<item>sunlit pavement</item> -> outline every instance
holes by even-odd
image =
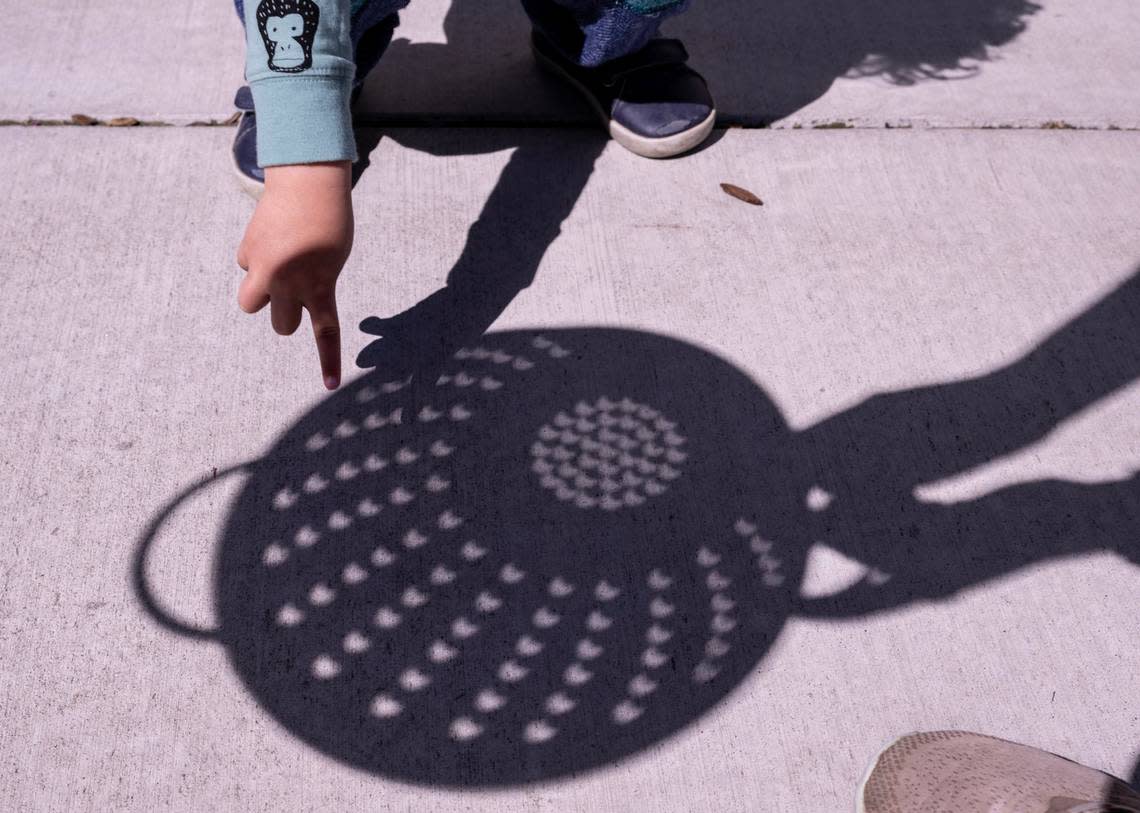
[[[774,119],[774,129],[725,129],[696,156],[655,164],[625,153],[583,124],[583,110],[527,63],[522,14],[507,6],[488,43],[463,32],[481,24],[468,9],[422,0],[365,95],[361,141],[370,158],[356,190],[357,246],[339,286],[348,380],[338,395],[324,393],[308,337],[285,340],[237,310],[234,250],[253,205],[229,178],[229,127],[0,127],[2,434],[0,642],[0,808],[66,810],[848,810],[865,764],[897,733],[959,727],[1032,744],[1129,778],[1140,754],[1140,387],[1140,96],[1140,12],[1124,2],[967,3],[939,28],[930,9],[899,17],[774,4],[767,24],[739,8],[730,25],[699,6],[673,27],[718,88],[728,124]],[[161,20],[140,3],[18,10],[0,66],[2,120],[134,117],[150,123],[225,120],[241,57],[225,4],[192,2]],[[836,78],[876,47],[893,55],[894,77]],[[355,327],[368,316],[396,316],[379,344]],[[903,57],[958,77],[954,82],[899,70]],[[737,68],[754,38],[765,45],[762,68]],[[428,356],[436,363],[407,384],[405,359]],[[978,55],[989,42],[991,59],[950,70],[947,58]],[[725,181],[757,194],[760,208],[724,194]],[[200,61],[170,57],[181,40]],[[363,349],[376,373],[353,368]],[[125,57],[144,70],[110,69]]]

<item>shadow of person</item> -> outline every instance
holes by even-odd
[[[723,123],[768,124],[783,119],[821,97],[839,77],[878,77],[899,85],[967,78],[977,74],[981,64],[1022,33],[1041,6],[1031,0],[696,0],[687,13],[666,21],[663,34],[681,38],[692,55],[692,64],[705,75],[717,97]],[[540,79],[528,52],[529,25],[516,0],[454,0],[444,22],[447,45],[396,40],[365,92],[362,116],[372,122],[395,119],[442,122],[478,118],[498,121],[559,124],[593,122],[593,114],[579,97],[558,81]]]
[[[459,347],[486,331],[518,293],[530,285],[547,250],[561,232],[561,224],[572,211],[606,142],[601,135],[584,131],[563,132],[554,136],[530,130],[506,132],[514,149],[478,219],[470,227],[463,250],[449,272],[445,286],[395,317],[366,319],[361,326],[365,332],[381,337],[363,350],[356,361],[364,368],[383,363],[390,369],[403,363],[408,370],[440,365]],[[462,150],[502,149],[503,132],[464,131],[461,135],[424,137],[431,149],[462,144]],[[407,133],[397,132],[394,138],[406,144]]]
[[[752,111],[744,118],[760,124],[784,117],[821,96],[837,77],[880,75],[899,83],[972,75],[991,50],[1016,38],[1038,6],[1028,0],[802,0],[723,0],[713,9],[701,7],[669,22],[702,57],[701,64],[729,108]],[[584,188],[605,145],[603,136],[573,131],[537,132],[522,127],[445,133],[428,128],[398,127],[358,129],[359,162],[354,169],[354,184],[370,166],[370,156],[385,135],[406,147],[437,155],[476,154],[514,148],[514,152],[476,222],[444,288],[396,317],[366,319],[361,328],[386,340],[371,344],[357,359],[362,367],[372,366],[381,352],[425,363],[429,356],[439,361],[489,327],[518,293],[531,283],[543,257]],[[494,109],[501,94],[513,94],[513,76],[532,79],[537,70],[527,48],[529,25],[516,0],[453,0],[443,21],[447,43],[415,43],[396,38],[381,62],[390,83],[405,81],[417,91],[443,87],[455,99],[485,98],[473,107]],[[562,83],[547,78],[541,88],[571,110],[585,107]],[[386,42],[393,32],[386,28],[375,35]],[[415,331],[417,344],[400,346]],[[409,322],[424,329],[409,331]]]
[[[1132,524],[1140,508],[1140,477],[1091,485],[1053,480],[1014,485],[973,500],[943,505],[915,498],[917,487],[966,471],[1043,439],[1060,423],[1135,380],[1140,370],[1140,271],[1103,300],[1010,365],[974,379],[878,395],[807,430],[795,442],[809,452],[812,470],[803,474],[834,497],[826,510],[816,515],[813,535],[880,571],[836,598],[800,608],[805,611],[845,615],[890,608],[911,600],[947,596],[967,586],[1038,561],[1107,549],[1140,563],[1140,539]]]
[[[360,126],[357,130],[358,162],[354,169],[354,186],[371,165],[371,155],[385,136],[405,147],[435,155],[465,155],[514,150],[477,219],[470,228],[463,251],[448,274],[445,287],[395,317],[366,319],[361,326],[365,332],[382,337],[363,350],[357,359],[359,366],[372,367],[383,357],[389,369],[398,364],[421,370],[438,367],[459,347],[486,331],[519,292],[530,285],[547,249],[555,241],[589,179],[607,140],[600,132],[572,130],[554,133],[515,128],[465,130],[447,133],[432,129],[395,127],[384,130]],[[398,38],[388,48],[382,63],[398,62],[401,70],[412,76],[457,77],[454,67],[470,56],[463,45],[481,39],[489,30],[493,37],[501,27],[486,25],[494,11],[473,0],[454,0],[444,20],[448,43],[412,43]],[[523,16],[517,4],[511,9],[515,18]]]
[[[288,430],[262,459],[242,467],[248,480],[229,510],[216,560],[214,593],[219,622],[216,631],[191,630],[165,612],[146,587],[146,550],[179,496],[155,518],[136,551],[135,584],[145,608],[171,630],[219,640],[251,694],[291,732],[331,756],[381,775],[419,783],[460,787],[509,785],[580,773],[640,752],[698,719],[750,675],[792,615],[847,617],[946,596],[1045,560],[1108,551],[1140,563],[1140,479],[1087,485],[1055,481],[1026,483],[950,506],[916,500],[914,487],[1019,449],[1140,376],[1140,278],[1139,273],[1014,363],[979,378],[878,395],[812,427],[793,432],[769,397],[745,374],[722,358],[677,339],[631,330],[592,328],[495,332],[432,363],[434,379],[410,374],[406,358],[379,352],[376,369],[334,394]],[[877,573],[837,596],[810,600],[800,596],[808,550],[818,540],[858,558]],[[409,347],[429,345],[439,324],[405,319]]]
[[[974,76],[982,63],[1024,31],[1028,20],[1041,6],[1029,0],[762,0],[719,0],[714,4],[695,3],[691,11],[668,24],[668,34],[682,37],[718,96],[720,107],[745,124],[769,124],[791,115],[822,96],[839,77],[879,77],[893,83],[907,85],[926,80],[942,81]]]

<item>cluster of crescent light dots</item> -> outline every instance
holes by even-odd
[[[417,524],[375,548],[366,561],[348,561],[341,571],[314,582],[305,593],[277,609],[276,622],[283,635],[334,603],[340,594],[364,584],[407,555],[428,556],[421,581],[393,588],[361,628],[352,629],[309,664],[314,679],[332,683],[350,667],[352,660],[446,592],[470,588],[467,609],[441,627],[442,634],[409,660],[390,686],[380,687],[369,703],[368,712],[378,722],[398,718],[445,671],[463,660],[464,648],[477,645],[481,634],[523,581],[536,578],[517,563],[491,564],[491,543],[466,537],[467,519],[447,505],[426,510],[428,499],[444,500],[453,485],[440,463],[458,450],[440,438],[416,447],[402,446],[386,459],[372,453],[361,460],[344,460],[332,472],[315,472],[294,487],[284,487],[272,499],[274,511],[292,512],[307,494],[321,493],[333,483],[381,473],[399,474],[399,483],[360,500],[351,510],[336,509],[323,524],[304,523],[289,540],[275,539],[263,550],[262,563],[271,569],[353,525],[419,501]],[[531,450],[533,471],[554,497],[585,509],[616,510],[633,508],[665,490],[681,475],[685,440],[664,416],[643,404],[601,397],[592,404],[580,403],[542,428]],[[512,690],[538,670],[558,670],[561,688],[545,698],[519,736],[533,746],[555,739],[562,721],[580,704],[580,691],[594,678],[597,662],[613,644],[606,633],[617,623],[630,624],[607,609],[622,590],[603,578],[589,585],[574,584],[559,575],[544,584],[545,602],[530,613],[528,630],[520,630],[511,655],[471,691],[468,707],[439,734],[459,744],[475,741],[493,724],[495,713],[511,701]],[[644,578],[648,589],[638,673],[630,675],[609,712],[614,725],[629,726],[640,718],[663,680],[680,678],[664,667],[670,660],[671,620],[677,609],[668,596],[678,576],[654,567]],[[730,577],[716,569],[723,555],[705,543],[694,550],[693,566],[707,590],[709,622],[702,659],[687,678],[698,685],[716,679],[738,623]],[[307,440],[311,452],[362,432],[377,432],[410,420],[421,424],[470,421],[474,412],[461,403],[424,407],[413,417],[399,409],[374,411],[358,422],[345,419],[328,434],[319,432]],[[783,583],[780,562],[752,523],[739,518],[734,530],[751,549],[770,589]],[[515,374],[532,370],[538,363],[499,349],[460,349],[455,358],[483,362]],[[573,660],[557,665],[538,658],[552,629],[573,622],[576,641]],[[497,391],[506,383],[494,374],[462,371],[440,377],[437,386]],[[569,619],[562,602],[579,590],[591,591],[591,607],[579,621]],[[361,405],[402,389],[408,382],[394,381],[356,393]],[[554,359],[566,358],[570,351],[540,336],[532,347]],[[457,552],[432,561],[431,551],[440,549]]]
[[[603,396],[592,404],[579,402],[570,413],[561,412],[538,430],[538,438],[531,447],[532,471],[539,476],[542,487],[553,492],[558,500],[571,502],[579,508],[612,511],[641,506],[649,498],[666,493],[670,483],[682,475],[678,467],[689,456],[681,449],[687,440],[677,433],[675,424],[650,407],[625,398],[615,401]]]

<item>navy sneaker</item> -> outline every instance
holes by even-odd
[[[534,31],[532,45],[538,63],[576,87],[592,105],[615,141],[636,154],[651,158],[668,158],[688,152],[703,143],[712,132],[716,119],[715,105],[704,78],[687,65],[688,53],[680,41],[673,39],[653,39],[640,51],[594,68],[583,68],[567,58],[540,32]]]
[[[240,116],[232,146],[232,163],[234,171],[243,189],[257,200],[264,190],[264,170],[258,165],[256,144],[257,140],[256,123],[252,94],[248,86],[242,86],[236,93],[234,103],[240,112]]]

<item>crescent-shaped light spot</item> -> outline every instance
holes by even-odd
[[[430,575],[429,580],[433,585],[440,586],[448,584],[452,582],[458,577],[455,571],[448,568],[444,564],[439,564],[433,570]]]
[[[462,717],[452,721],[449,730],[450,737],[459,742],[467,742],[479,737],[485,729],[469,717]]]
[[[726,634],[732,631],[736,627],[737,623],[736,619],[721,613],[715,614],[710,623],[710,628],[714,633],[721,634]]]
[[[643,673],[634,677],[630,682],[628,688],[629,693],[636,697],[643,697],[648,695],[657,689],[659,684]]]
[[[432,683],[431,677],[413,666],[412,667],[405,670],[399,677],[399,683],[404,690],[410,692],[417,692],[422,690]]]
[[[474,703],[477,710],[484,713],[492,713],[501,708],[506,704],[507,700],[503,695],[498,694],[491,689],[483,689],[477,696]]]
[[[515,683],[521,681],[529,674],[530,670],[513,660],[508,660],[499,667],[498,676],[501,681],[508,683]]]
[[[364,468],[370,472],[376,472],[385,468],[389,463],[375,454],[371,454],[364,460]]]
[[[341,666],[339,662],[325,654],[321,654],[314,659],[311,666],[311,671],[314,677],[320,680],[330,680],[338,676],[341,672]]]
[[[607,581],[603,580],[595,587],[595,596],[599,601],[608,602],[617,597],[621,593],[620,589],[614,586],[610,585]]]
[[[729,644],[721,638],[713,637],[706,642],[705,649],[706,655],[710,658],[719,658],[724,656],[731,648]]]
[[[459,651],[442,640],[435,640],[429,647],[427,651],[427,656],[431,662],[438,664],[445,663],[453,659],[458,656]]]
[[[558,729],[552,726],[544,720],[538,720],[528,724],[524,732],[524,738],[528,743],[537,744],[545,743],[553,738],[557,733]]]
[[[357,630],[351,630],[343,639],[342,646],[345,652],[351,654],[358,654],[367,650],[371,645],[370,639]]]
[[[585,684],[593,677],[593,673],[586,669],[581,663],[575,662],[570,665],[564,672],[564,681],[567,685],[574,686],[579,686]]]
[[[323,607],[332,603],[336,596],[336,591],[323,582],[318,582],[311,587],[308,597],[310,602],[313,606]]]
[[[457,529],[464,523],[464,519],[449,509],[439,515],[437,522],[438,527],[443,530],[449,531]]]
[[[545,705],[546,710],[551,714],[557,716],[570,712],[577,706],[576,702],[563,692],[558,692],[553,694],[546,700]]]
[[[386,567],[396,562],[397,556],[382,546],[375,549],[371,556],[371,560],[372,564],[379,568]]]
[[[612,714],[612,718],[614,722],[620,725],[625,725],[631,723],[643,714],[645,709],[636,705],[628,699],[623,701],[614,708]]]
[[[658,595],[650,602],[649,611],[652,618],[660,620],[669,617],[675,610],[675,606],[666,601]]]
[[[289,550],[279,543],[275,542],[269,545],[264,549],[262,557],[263,564],[268,567],[275,567],[285,562],[289,555]]]
[[[546,607],[542,607],[534,613],[532,617],[532,622],[537,628],[542,629],[550,628],[558,624],[561,618],[558,614]]]
[[[700,566],[706,568],[711,568],[718,564],[721,560],[721,556],[715,553],[706,547],[702,546],[699,550],[697,556],[697,561]]]
[[[409,549],[415,549],[426,545],[429,541],[429,537],[413,527],[406,532],[402,540],[402,544]]]
[[[369,573],[364,567],[355,562],[351,562],[342,570],[342,580],[349,585],[357,585],[368,579]]]
[[[600,656],[605,649],[588,638],[580,640],[576,647],[576,654],[582,660],[592,660]]]
[[[461,555],[466,561],[473,562],[483,557],[486,553],[487,549],[479,546],[472,539],[464,544],[461,550]]]
[[[586,625],[587,629],[593,632],[599,632],[607,629],[612,625],[613,619],[596,610],[591,612],[586,621]]]
[[[415,495],[402,486],[399,486],[391,492],[389,496],[389,500],[392,504],[399,505],[405,505],[415,499]]]
[[[296,533],[294,539],[295,544],[301,548],[308,548],[315,544],[320,538],[320,534],[314,530],[308,525],[303,525]]]
[[[277,623],[281,626],[289,628],[294,627],[302,623],[305,617],[305,613],[291,603],[287,603],[281,607],[277,615]]]
[[[401,465],[409,465],[419,459],[420,455],[412,449],[403,446],[395,455],[396,462]]]
[[[532,657],[541,652],[544,646],[541,642],[528,635],[524,635],[517,641],[515,649],[518,654],[523,657]]]
[[[372,517],[380,513],[381,507],[374,502],[371,498],[365,497],[358,505],[356,510],[358,515],[365,517]]]
[[[329,482],[318,473],[313,473],[305,482],[303,486],[304,491],[311,494],[321,492],[328,486]]]
[[[400,624],[402,619],[401,615],[390,607],[382,607],[376,613],[374,619],[375,624],[384,629],[390,629],[394,628]]]
[[[479,626],[471,622],[465,617],[459,617],[452,622],[450,630],[453,637],[458,640],[464,640],[473,636],[479,631]]]
[[[548,588],[548,592],[552,597],[559,598],[563,598],[567,597],[573,593],[576,588],[559,576],[554,578],[549,584]]]
[[[398,701],[387,694],[380,694],[375,697],[372,702],[370,707],[370,711],[373,716],[383,719],[389,719],[397,716],[402,712],[403,706]]]
[[[475,606],[478,611],[482,613],[490,613],[495,611],[502,605],[502,600],[487,591],[482,591],[475,601]]]

